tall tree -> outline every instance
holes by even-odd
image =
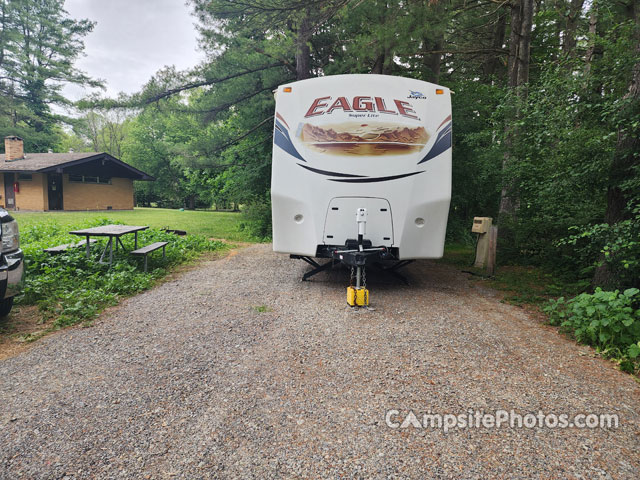
[[[112,109],[95,106],[105,102],[101,97],[94,95],[84,99],[79,105],[85,107],[80,110],[84,114],[74,121],[74,130],[76,134],[87,139],[93,151],[106,152],[118,158],[122,156],[124,143],[129,122],[135,112],[131,109],[123,108]],[[125,103],[125,95],[120,93],[118,102]]]
[[[508,75],[508,85],[514,94],[514,99],[527,97],[527,84],[529,80],[529,70],[531,37],[533,21],[533,0],[513,0],[511,7],[511,30],[509,44]],[[500,202],[499,213],[501,220],[511,221],[516,213],[519,203],[515,189],[516,179],[506,176],[503,184]],[[503,171],[508,172],[510,162],[514,161],[511,150],[513,143],[513,137],[517,134],[511,125],[507,124],[505,138],[505,151],[503,163]],[[518,99],[516,105],[511,114],[512,116],[509,123],[515,123],[519,116]]]
[[[55,142],[54,128],[59,119],[51,111],[51,105],[71,105],[70,101],[60,93],[64,85],[70,83],[95,87],[101,85],[76,68],[74,64],[84,48],[83,37],[93,30],[94,24],[88,20],[73,20],[64,9],[64,0],[0,0],[0,92],[5,99],[0,104],[2,117],[11,119],[11,123],[0,123],[0,134],[20,133],[25,136],[29,148],[39,151],[45,150]],[[47,137],[47,141],[37,144]]]
[[[616,142],[615,149],[608,173],[608,181],[606,199],[606,208],[604,219],[607,224],[612,226],[632,217],[631,201],[640,202],[640,196],[638,192],[625,191],[623,186],[628,177],[639,174],[640,160],[640,6],[636,0],[630,0],[626,5],[626,13],[635,24],[633,49],[635,60],[632,68],[627,91],[622,99],[619,125],[616,134]],[[601,263],[596,270],[592,282],[593,286],[602,286],[606,288],[614,288],[620,284],[615,271],[608,262],[601,258]]]

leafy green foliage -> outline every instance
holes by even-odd
[[[251,237],[260,241],[270,241],[272,234],[271,202],[268,193],[263,200],[257,199],[246,206],[243,210],[243,221],[240,225],[241,230],[247,232]]]
[[[518,200],[517,213],[513,219],[500,219],[501,230],[511,232],[510,238],[500,237],[498,259],[503,264],[531,264],[550,268],[574,281],[592,278],[596,268],[604,263],[610,266],[615,278],[614,286],[622,288],[637,286],[640,278],[638,239],[640,231],[637,208],[640,189],[638,165],[617,178],[609,174],[621,133],[632,135],[638,123],[639,105],[626,98],[632,67],[637,60],[633,31],[639,27],[626,19],[618,7],[597,3],[603,8],[598,13],[598,33],[601,26],[610,26],[608,33],[593,37],[598,52],[586,66],[579,49],[552,62],[550,56],[558,47],[557,32],[551,28],[562,13],[543,3],[539,12],[533,42],[532,72],[527,97],[507,92],[496,82],[469,81],[466,75],[454,87],[454,148],[453,191],[451,219],[469,223],[474,214],[496,217],[500,187],[513,184],[513,194]],[[628,201],[620,220],[605,224],[608,189],[620,188]],[[510,162],[504,167],[502,163],[506,150],[505,127],[514,132],[509,145]],[[518,111],[517,122],[509,123],[507,119],[514,118],[513,111]],[[586,29],[587,22],[579,22],[577,29]]]
[[[38,305],[43,317],[53,317],[56,328],[92,319],[107,306],[114,305],[121,297],[135,294],[149,288],[159,279],[166,275],[172,267],[190,260],[203,252],[220,250],[226,248],[225,244],[197,235],[179,236],[152,229],[138,233],[139,246],[159,241],[167,241],[166,258],[153,253],[148,256],[149,273],[144,273],[141,267],[143,260],[121,251],[115,253],[113,266],[98,264],[98,259],[104,245],[93,244],[91,250],[91,256],[87,260],[84,248],[71,249],[61,254],[50,255],[42,249],[61,244],[77,242],[79,238],[66,233],[71,229],[54,222],[45,222],[21,227],[21,240],[25,256],[26,268],[23,292],[17,299],[17,303],[23,305]],[[84,228],[112,223],[106,219],[95,219],[78,224],[72,228]],[[121,237],[127,251],[133,250],[133,235]]]
[[[452,99],[454,126],[453,132],[454,166],[452,174],[452,195],[447,236],[448,241],[468,243],[471,239],[470,228],[474,216],[492,216],[497,222],[497,213],[500,195],[501,175],[503,150],[496,137],[502,135],[502,110],[500,106],[505,96],[504,90],[499,86],[473,82],[460,81],[450,87],[456,92]]]
[[[74,67],[74,63],[84,50],[83,37],[93,30],[94,24],[88,20],[75,20],[70,18],[65,10],[63,0],[34,0],[6,1],[2,0],[0,7],[0,139],[9,134],[22,136],[26,142],[26,151],[41,152],[54,147],[61,132],[59,122],[67,119],[54,115],[50,109],[50,105],[71,105],[61,93],[61,88],[64,83],[93,86],[102,85]]]
[[[639,286],[640,278],[640,206],[633,210],[633,217],[619,222],[613,225],[602,223],[581,227],[575,226],[568,228],[572,234],[558,241],[558,247],[568,247],[583,266],[583,271],[589,273],[603,263],[607,263],[623,285]]]
[[[566,301],[563,296],[556,300],[552,300],[545,310],[549,315],[551,324],[560,326],[565,330],[573,334],[578,341],[594,346],[606,356],[620,359],[622,368],[632,371],[640,365],[637,360],[640,353],[638,349],[640,340],[640,308],[638,308],[639,290],[635,288],[628,289],[621,293],[617,290],[613,291],[604,291],[598,287],[593,294],[583,293]]]

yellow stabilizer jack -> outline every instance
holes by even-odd
[[[347,290],[347,303],[352,307],[356,306],[361,307],[369,305],[369,290],[365,288],[358,288],[357,290],[354,286],[349,286]]]

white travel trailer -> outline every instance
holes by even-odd
[[[451,193],[451,111],[450,90],[446,87],[408,78],[369,74],[365,75],[341,75],[315,78],[283,85],[277,88],[271,190],[273,222],[273,250],[306,260],[315,267],[305,278],[323,269],[313,258],[330,258],[354,265],[364,265],[375,257],[404,263],[408,260],[442,257]],[[359,225],[362,235],[358,243]],[[356,223],[357,210],[361,215]],[[355,259],[350,252],[358,252]]]

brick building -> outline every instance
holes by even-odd
[[[48,211],[55,210],[120,210],[133,209],[134,204],[133,180],[153,181],[154,178],[106,153],[24,153],[22,139],[15,136],[5,137],[5,155],[0,161],[0,206],[10,210]]]

